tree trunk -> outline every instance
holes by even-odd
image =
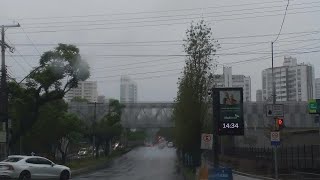
[[[63,165],[66,164],[66,158],[67,154],[65,152],[61,152],[62,163]]]
[[[64,165],[66,163],[67,157],[68,147],[69,143],[67,139],[63,138],[59,141],[61,142],[58,144],[58,150],[60,151],[61,155],[62,164]],[[65,143],[67,144],[64,144]]]
[[[108,146],[108,140],[105,141],[105,145],[104,152],[105,156],[108,156],[109,147]]]
[[[110,139],[108,142],[108,147],[109,151],[108,155],[111,155],[112,151],[112,141]]]
[[[95,151],[96,155],[95,153],[95,158],[98,159],[99,157],[99,152],[100,144],[96,144],[96,145],[95,149],[96,147]]]

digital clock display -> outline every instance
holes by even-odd
[[[228,128],[232,129],[235,128],[239,128],[239,123],[223,123],[222,125],[224,126],[221,128]]]
[[[217,124],[218,128],[217,130],[219,135],[224,135],[235,136],[244,135],[243,109],[243,89],[241,88],[216,88],[214,92],[216,93],[215,106],[216,104],[215,113],[217,114],[216,119],[217,117],[218,122]]]

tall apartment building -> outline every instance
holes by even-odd
[[[97,102],[100,103],[106,103],[106,97],[102,95],[101,95],[97,97]]]
[[[315,97],[316,99],[320,99],[320,78],[316,78],[315,81]]]
[[[68,101],[70,101],[75,97],[79,97],[84,98],[91,102],[97,102],[97,98],[98,94],[97,89],[97,81],[80,81],[77,88],[73,88],[65,95],[65,99]]]
[[[256,102],[262,102],[263,101],[262,90],[260,89],[258,90],[256,90]]]
[[[307,64],[298,64],[296,58],[290,57],[284,57],[284,61],[283,66],[278,67],[274,67],[274,76],[276,91],[276,101],[308,101],[308,99],[312,99],[315,95],[315,87],[314,70],[312,66]],[[272,96],[272,70],[273,69],[269,68],[262,71],[262,88],[263,100],[266,100]]]
[[[214,82],[216,87],[242,87],[243,89],[243,100],[246,101],[251,101],[251,79],[249,76],[239,75],[232,75],[232,68],[230,67],[224,67],[223,70],[223,74],[219,75],[214,75]]]
[[[126,103],[127,102],[132,103],[137,102],[137,86],[136,82],[135,82],[128,76],[121,76],[120,83],[120,102]]]

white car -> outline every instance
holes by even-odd
[[[56,179],[67,180],[71,178],[71,173],[70,168],[60,165],[55,164],[51,161],[43,157],[35,156],[12,155],[13,156],[9,156],[6,160],[0,162],[0,179],[5,178],[17,179],[21,180],[40,179]]]
[[[173,143],[171,142],[170,142],[166,145],[170,148],[173,147]]]

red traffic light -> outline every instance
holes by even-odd
[[[280,130],[284,128],[284,120],[281,118],[277,118],[276,121],[276,126],[277,128],[275,129]]]

